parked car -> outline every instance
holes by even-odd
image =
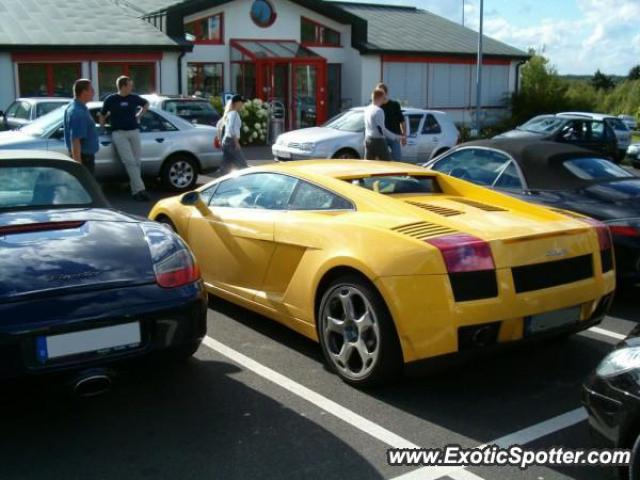
[[[528,139],[547,140],[562,143],[566,143],[583,147],[605,155],[615,161],[620,161],[616,137],[612,128],[602,120],[597,120],[576,116],[540,115],[511,131],[495,136],[494,138]]]
[[[151,108],[141,120],[142,162],[143,175],[147,177],[160,177],[165,187],[177,191],[190,190],[196,185],[198,173],[205,173],[216,169],[222,161],[222,151],[214,146],[216,129],[210,126],[194,125],[167,112]],[[64,110],[59,109],[16,131],[0,132],[0,149],[39,149],[68,154],[64,140],[63,121]],[[100,136],[100,149],[96,156],[96,177],[101,180],[127,178],[126,171],[112,144],[109,124],[106,129]],[[94,119],[101,108],[102,102],[92,102],[87,105]]]
[[[620,469],[621,479],[636,480],[640,477],[640,325],[630,333],[627,339],[620,343],[599,365],[586,381],[583,387],[583,404],[588,412],[590,429],[597,444],[602,448],[631,449],[631,461],[629,466]]]
[[[484,349],[523,340],[583,330],[599,323],[610,305],[615,282],[608,228],[595,220],[571,217],[503,195],[462,180],[403,163],[348,160],[320,160],[280,163],[247,169],[221,178],[190,193],[160,201],[150,212],[150,218],[171,225],[190,245],[202,269],[204,281],[209,292],[274,319],[320,343],[328,364],[347,382],[357,385],[369,385],[396,378],[403,368],[439,356]]]
[[[627,150],[627,154],[630,158],[633,166],[637,169],[640,169],[640,144],[631,144]]]
[[[471,142],[460,145],[425,165],[431,169],[506,193],[520,199],[554,208],[575,212],[600,220],[607,224],[611,231],[615,248],[617,271],[620,282],[625,285],[640,284],[640,179],[627,170],[611,162],[603,156],[576,146],[533,140],[496,139]]]
[[[558,114],[559,116],[582,117],[597,120],[601,120],[610,126],[616,136],[618,152],[617,156],[617,160],[621,161],[625,158],[627,150],[631,142],[631,132],[628,126],[618,117],[611,115],[582,112],[565,112]]]
[[[338,115],[322,126],[296,130],[280,135],[272,147],[272,152],[276,160],[283,161],[322,158],[361,159],[364,155],[364,106],[348,110]],[[406,121],[407,145],[402,148],[404,161],[413,163],[424,162],[454,146],[459,141],[459,132],[450,117],[444,112],[411,108],[403,108]]]
[[[17,98],[4,112],[0,110],[0,130],[17,129],[30,123],[44,115],[56,109],[66,105],[72,100],[71,98],[51,97],[35,97],[33,98]]]
[[[177,358],[191,357],[206,332],[206,296],[197,266],[186,244],[166,227],[111,209],[96,182],[82,165],[54,152],[7,150],[0,152],[0,313],[0,379],[62,371],[79,372],[74,386],[81,392],[89,394],[107,387],[110,382],[108,366],[119,361],[161,351]]]
[[[149,101],[150,105],[157,108],[178,116],[190,122],[205,125],[216,126],[220,118],[220,114],[211,104],[207,99],[193,97],[156,95],[142,95],[142,97]]]
[[[638,126],[636,117],[635,116],[627,115],[619,115],[618,117],[626,124],[629,129],[633,131],[637,130]]]

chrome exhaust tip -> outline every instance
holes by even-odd
[[[82,398],[88,398],[104,394],[110,390],[113,382],[110,374],[104,370],[92,370],[83,372],[72,382],[72,390],[75,395]]]

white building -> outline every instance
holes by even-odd
[[[309,0],[41,0],[27,9],[18,0],[0,0],[0,108],[6,107],[16,96],[69,95],[72,81],[79,76],[92,78],[99,97],[114,90],[115,78],[122,73],[132,76],[140,93],[152,93],[218,96],[226,92],[236,92],[252,98],[276,99],[286,106],[288,129],[320,123],[343,108],[367,103],[373,86],[381,80],[388,84],[393,97],[413,106],[439,109],[449,112],[457,122],[469,122],[475,103],[475,73],[477,33],[429,12],[410,7]],[[528,57],[526,53],[486,37],[482,100],[486,120],[506,113],[506,97],[517,88],[518,65]]]

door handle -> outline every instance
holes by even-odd
[[[111,145],[112,142],[110,141],[103,141],[101,142],[100,142],[102,146],[107,146]]]
[[[155,141],[159,143],[163,143],[165,139],[163,138],[156,138]]]

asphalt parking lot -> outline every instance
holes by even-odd
[[[451,469],[391,467],[386,464],[386,450],[391,446],[441,447],[447,444],[474,446],[490,443],[507,444],[521,443],[536,448],[559,446],[582,448],[591,446],[584,410],[580,406],[580,383],[607,353],[640,319],[640,306],[633,296],[617,298],[612,312],[599,327],[562,341],[527,346],[427,376],[406,379],[385,389],[362,391],[349,387],[324,368],[319,346],[267,319],[214,298],[208,313],[208,337],[194,358],[180,367],[149,361],[123,369],[112,392],[92,399],[73,399],[55,379],[11,383],[0,399],[1,409],[0,479],[96,479],[311,478],[483,480],[614,479],[614,472],[600,468],[491,468]],[[124,188],[110,185],[104,189],[114,207],[144,216],[153,204],[133,202]],[[154,200],[167,194],[156,190],[152,192]]]

